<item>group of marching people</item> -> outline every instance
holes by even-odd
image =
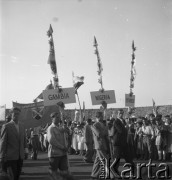
[[[172,161],[172,118],[170,115],[162,116],[161,114],[157,114],[156,116],[152,113],[144,117],[138,117],[138,118],[131,116],[127,118],[124,118],[124,111],[120,109],[116,118],[113,118],[106,120],[103,119],[103,112],[96,112],[96,121],[93,122],[92,119],[89,119],[85,122],[79,123],[75,122],[71,123],[68,127],[70,130],[69,136],[70,138],[69,149],[72,149],[73,153],[82,155],[85,162],[92,163],[94,158],[93,157],[95,154],[95,157],[92,174],[92,178],[95,179],[98,177],[99,170],[98,165],[100,159],[107,158],[117,159],[124,158],[126,162],[130,163],[134,166],[133,159],[142,160],[149,160],[149,159],[157,161]],[[118,168],[119,162],[115,168],[115,172],[119,174]]]
[[[38,127],[27,129],[25,131],[26,143],[22,144],[24,148],[28,147],[31,153],[31,158],[35,160],[37,159],[38,153],[40,151],[48,152],[48,154],[50,165],[50,169],[52,173],[56,172],[57,168],[66,172],[68,171],[67,154],[74,154],[83,156],[83,160],[87,163],[93,163],[93,166],[91,174],[91,179],[99,179],[102,174],[100,163],[110,159],[116,159],[116,164],[113,168],[114,172],[118,175],[120,174],[119,169],[120,159],[122,158],[134,168],[135,166],[133,159],[143,160],[147,160],[172,161],[172,117],[169,115],[163,116],[159,114],[156,115],[150,114],[145,117],[138,117],[138,118],[130,116],[128,118],[124,118],[124,110],[119,108],[117,116],[110,119],[104,120],[104,115],[102,111],[96,112],[96,118],[94,121],[90,118],[83,122],[67,121],[62,122],[60,118],[60,112],[55,112],[51,114],[52,124],[48,124],[44,127]],[[6,137],[10,135],[11,139],[14,138],[10,133],[25,133],[19,131],[18,117],[20,113],[20,109],[14,108],[11,112],[13,117],[2,127],[0,143],[1,143],[0,156],[1,164],[5,167],[7,165],[13,166],[13,164],[4,164],[5,154],[4,149],[5,151],[6,141],[13,141]],[[25,143],[23,134],[22,134],[21,137]],[[20,158],[16,161],[20,163]],[[59,167],[57,167],[57,162],[59,162]],[[15,175],[17,180],[19,175]],[[13,127],[14,131],[10,131]],[[18,172],[22,172],[20,168]]]
[[[25,133],[27,145],[28,147],[29,153],[24,156],[26,160],[28,158],[28,154],[30,154],[31,155],[31,159],[36,160],[37,160],[38,154],[38,152],[48,152],[48,148],[47,133],[46,131],[49,125],[48,124],[44,127],[39,126],[37,127],[26,129],[25,128]]]
[[[151,158],[153,160],[171,160],[172,148],[172,121],[171,116],[167,115],[163,117],[160,114],[155,117],[155,115],[151,113],[145,117],[130,117],[123,120],[124,125],[127,132],[127,141],[132,157],[138,159],[143,160],[147,160]],[[70,123],[70,133],[69,135],[71,140],[70,144],[73,151],[73,153],[83,155],[87,150],[87,144],[86,146],[87,141],[91,141],[94,147],[92,132],[91,128],[94,123],[90,118],[86,122],[81,123],[77,122]],[[102,121],[108,131],[108,135],[109,143],[111,151],[112,151],[112,146],[114,139],[114,128],[113,123],[114,125],[115,118],[111,118],[106,121]],[[90,125],[90,129],[88,128]],[[111,155],[112,157],[112,152]]]

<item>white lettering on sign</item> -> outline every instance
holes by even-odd
[[[49,100],[54,100],[65,99],[69,99],[69,94],[67,93],[62,93],[60,94],[50,94],[48,97]]]

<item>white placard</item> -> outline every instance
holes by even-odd
[[[102,101],[105,101],[107,104],[116,103],[115,92],[114,90],[108,90],[103,92],[99,91],[90,92],[92,101],[92,105],[98,105],[102,104]]]
[[[132,95],[132,96],[129,94],[125,94],[125,106],[128,107],[135,107],[135,95]]]
[[[44,102],[44,106],[50,106],[55,105],[59,102],[61,101],[65,104],[74,103],[76,102],[75,93],[75,88],[71,87],[73,88],[64,88],[63,87],[62,92],[59,93],[58,89],[44,90],[43,93]]]

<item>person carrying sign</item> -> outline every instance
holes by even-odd
[[[68,149],[65,143],[65,139],[64,132],[65,134],[64,127],[63,129],[60,125],[61,116],[60,111],[56,111],[58,112],[52,112],[50,116],[52,120],[52,124],[48,127],[47,132],[47,139],[49,144],[48,151],[49,162],[50,168],[49,166],[50,172],[50,174],[53,176],[58,171],[60,171],[67,172],[69,167],[68,168],[67,151]]]

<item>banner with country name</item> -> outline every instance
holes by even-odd
[[[135,107],[135,95],[125,94],[125,106],[128,107]]]
[[[108,90],[106,91],[102,91],[104,92],[98,91],[94,91],[89,93],[91,94],[92,105],[101,105],[104,100],[107,104],[116,103],[115,92],[114,90]]]
[[[65,104],[74,103],[76,102],[75,92],[75,88],[73,87],[71,88],[63,88],[59,93],[58,89],[44,90],[43,93],[44,102],[44,106],[50,106],[55,105],[59,102],[61,101],[62,102]]]

